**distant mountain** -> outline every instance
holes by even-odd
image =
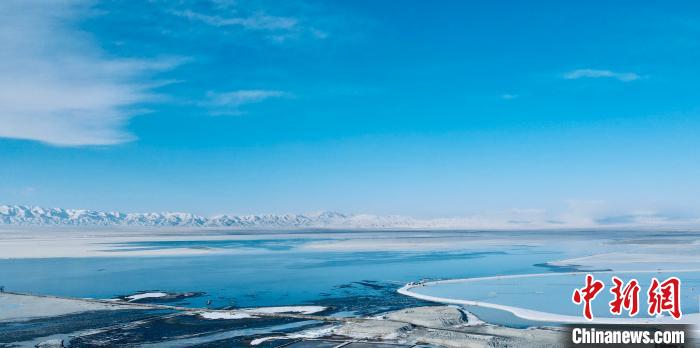
[[[515,216],[481,216],[427,219],[418,219],[402,216],[381,216],[366,214],[346,214],[334,212],[326,212],[302,214],[230,215],[221,215],[210,217],[178,212],[148,213],[132,213],[108,212],[78,209],[47,208],[18,205],[0,205],[0,225],[119,226],[207,227],[284,229],[307,228],[388,229],[544,229],[607,227],[655,227],[700,228],[700,218],[673,219],[657,214],[642,214],[594,218],[553,219],[548,216],[529,211],[517,212]]]
[[[18,205],[0,205],[0,224],[13,225],[55,225],[78,226],[153,226],[216,227],[263,228],[322,228],[326,227],[347,228],[413,228],[423,226],[424,222],[405,217],[393,216],[382,217],[371,215],[351,215],[334,212],[325,212],[309,214],[259,215],[222,215],[211,217],[205,217],[188,213],[173,212],[153,213],[132,213],[108,212],[78,209],[47,208]]]

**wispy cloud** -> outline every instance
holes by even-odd
[[[283,7],[279,6],[265,6],[261,3],[241,3],[227,2],[223,4],[219,1],[210,1],[204,0],[196,6],[191,2],[181,2],[167,10],[169,14],[188,20],[193,25],[197,24],[217,28],[222,32],[241,30],[249,32],[257,32],[263,37],[273,42],[285,42],[292,39],[309,38],[321,40],[329,36],[329,32],[318,27],[322,23],[328,24],[328,20],[322,19],[310,9],[314,7],[301,1],[293,5]]]
[[[207,94],[208,100],[206,105],[212,108],[212,114],[240,114],[241,112],[239,108],[243,105],[250,104],[259,103],[271,98],[290,97],[293,95],[289,93],[277,90],[235,90],[237,91],[223,92],[208,92]]]
[[[583,69],[578,69],[566,73],[562,76],[566,79],[594,78],[611,78],[616,79],[620,81],[627,82],[637,80],[641,78],[641,76],[635,73],[628,72],[624,73],[620,72],[616,72],[609,70]]]
[[[179,59],[157,59],[151,60],[106,58],[88,34],[78,30],[74,25],[87,9],[81,2],[61,2],[17,1],[10,0],[0,2],[0,137],[32,140],[59,146],[108,145],[122,143],[135,138],[123,128],[135,111],[133,107],[140,103],[151,101],[157,98],[151,89],[158,84],[149,78],[155,72],[171,69],[183,61]]]
[[[257,13],[251,16],[245,17],[224,17],[213,15],[208,15],[188,10],[176,11],[173,14],[192,20],[199,21],[209,25],[220,27],[223,26],[239,26],[247,29],[256,30],[290,30],[295,28],[298,24],[298,20],[294,18],[288,17],[269,16],[261,13]]]
[[[505,100],[510,100],[515,99],[519,97],[519,95],[515,94],[502,94],[500,97]]]

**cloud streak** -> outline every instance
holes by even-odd
[[[247,29],[256,30],[289,30],[294,29],[298,22],[296,18],[286,17],[271,16],[258,13],[248,17],[224,17],[204,14],[188,10],[183,11],[178,11],[172,12],[176,15],[186,18],[190,20],[199,21],[209,25],[220,27],[225,26],[239,26]]]
[[[224,5],[216,1],[202,1],[199,7],[190,2],[180,3],[167,11],[171,15],[187,20],[189,25],[200,25],[217,28],[223,33],[241,31],[254,32],[271,41],[279,43],[294,39],[309,38],[320,40],[325,39],[329,36],[328,32],[317,27],[319,21],[317,15],[309,12],[310,6],[303,2],[299,2],[292,6],[275,7],[283,13],[270,14],[269,9],[254,3],[228,3]],[[320,21],[327,24],[327,20]]]
[[[207,93],[208,102],[206,104],[213,109],[212,114],[239,114],[241,113],[239,109],[242,105],[259,103],[272,98],[292,97],[292,95],[288,92],[276,90],[235,90],[237,91],[223,92],[219,93],[211,91]]]
[[[569,79],[571,80],[585,78],[610,78],[625,82],[635,81],[642,77],[635,73],[626,73],[616,72],[609,70],[583,69],[578,69],[565,73],[563,76],[564,79]]]
[[[158,72],[171,69],[181,63],[181,59],[156,59],[152,60],[107,58],[87,34],[76,29],[74,25],[88,9],[80,2],[62,2],[14,1],[0,1],[0,137],[37,141],[56,146],[112,145],[130,141],[136,138],[125,130],[125,125],[135,112],[134,107],[141,103],[153,101],[159,97],[151,90],[157,83],[149,78]]]
[[[270,98],[281,97],[286,96],[288,93],[282,91],[272,90],[240,90],[236,91],[221,93],[217,93],[211,92],[208,94],[214,104],[225,106],[239,106],[244,104],[257,103]]]

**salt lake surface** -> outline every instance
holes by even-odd
[[[543,320],[560,316],[565,320],[574,320],[583,322],[582,315],[583,306],[575,304],[565,294],[571,294],[573,289],[585,287],[585,273],[563,273],[561,274],[534,274],[530,275],[476,278],[429,284],[412,288],[411,291],[417,294],[446,299],[452,299],[483,303],[481,306],[498,305],[548,313],[554,315],[538,315]],[[653,277],[662,282],[671,275],[682,279],[680,297],[681,311],[686,315],[699,312],[700,272],[695,271],[645,272],[633,271],[631,272],[591,272],[595,279],[603,281],[605,286],[592,303],[592,313],[597,318],[649,318],[647,311],[647,293]],[[632,317],[624,308],[620,315],[614,316],[610,313],[609,302],[616,298],[610,291],[614,286],[611,276],[618,276],[626,285],[632,279],[636,279],[640,287],[638,301],[638,313]]]
[[[306,231],[281,232],[209,231],[166,233],[153,237],[149,230],[125,234],[116,240],[109,231],[91,232],[87,239],[85,231],[42,234],[42,242],[54,237],[62,243],[78,240],[73,247],[62,249],[63,257],[16,257],[0,260],[0,284],[13,291],[76,297],[113,298],[145,291],[163,291],[171,293],[202,292],[204,296],[189,298],[182,305],[204,307],[209,300],[212,307],[249,307],[312,304],[363,292],[350,284],[365,284],[368,291],[375,285],[397,289],[405,283],[422,279],[448,279],[549,272],[554,273],[580,269],[615,270],[667,267],[671,269],[700,268],[697,259],[699,234],[695,232],[631,231]],[[429,289],[434,295],[485,300],[574,315],[581,310],[570,302],[571,290],[583,285],[583,277],[562,276],[513,281],[481,282],[476,286],[451,286]],[[0,237],[0,257],[5,247],[32,246],[32,231],[13,231]],[[693,291],[685,290],[683,303],[686,313],[697,312],[697,297]],[[694,273],[683,281],[687,288],[698,288],[698,273]],[[643,255],[644,264],[616,257],[620,255]],[[662,258],[671,249],[677,256],[675,260],[664,260],[654,263],[654,258]],[[602,313],[608,301],[598,301],[595,311]],[[645,287],[650,278],[646,275],[636,275]],[[6,254],[19,255],[8,249]],[[610,277],[602,277],[608,284]]]
[[[216,305],[231,305],[248,307],[301,304],[327,297],[342,296],[345,285],[356,282],[371,281],[394,284],[397,288],[407,282],[423,278],[446,278],[535,272],[543,270],[536,265],[563,254],[544,248],[521,246],[477,246],[460,250],[377,250],[373,251],[307,250],[302,247],[306,244],[319,241],[306,238],[297,239],[237,241],[160,241],[149,243],[120,244],[119,248],[201,248],[224,249],[232,253],[218,252],[195,255],[141,256],[94,257],[13,259],[0,260],[0,284],[14,291],[77,297],[108,298],[150,290],[173,292],[203,292],[207,295],[189,300],[191,306],[201,306],[209,299]]]

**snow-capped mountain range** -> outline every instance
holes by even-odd
[[[416,227],[422,224],[417,220],[411,218],[396,216],[352,215],[333,212],[325,212],[305,214],[263,215],[222,215],[210,217],[205,217],[188,213],[175,212],[153,213],[134,213],[108,212],[78,209],[48,208],[18,205],[0,205],[0,224],[13,225],[55,225],[78,226],[155,226],[184,227],[228,227],[251,228],[329,228],[333,227],[368,228]]]
[[[335,212],[325,212],[301,214],[223,215],[208,217],[183,212],[137,213],[108,212],[79,209],[47,208],[21,205],[0,205],[0,225],[21,226],[125,226],[180,227],[273,229],[322,228],[372,229],[515,229],[618,227],[667,227],[700,228],[700,218],[670,219],[658,214],[643,214],[606,217],[568,217],[568,219],[553,219],[549,216],[527,211],[507,215],[420,219],[398,215],[381,216],[366,214],[346,214]]]

